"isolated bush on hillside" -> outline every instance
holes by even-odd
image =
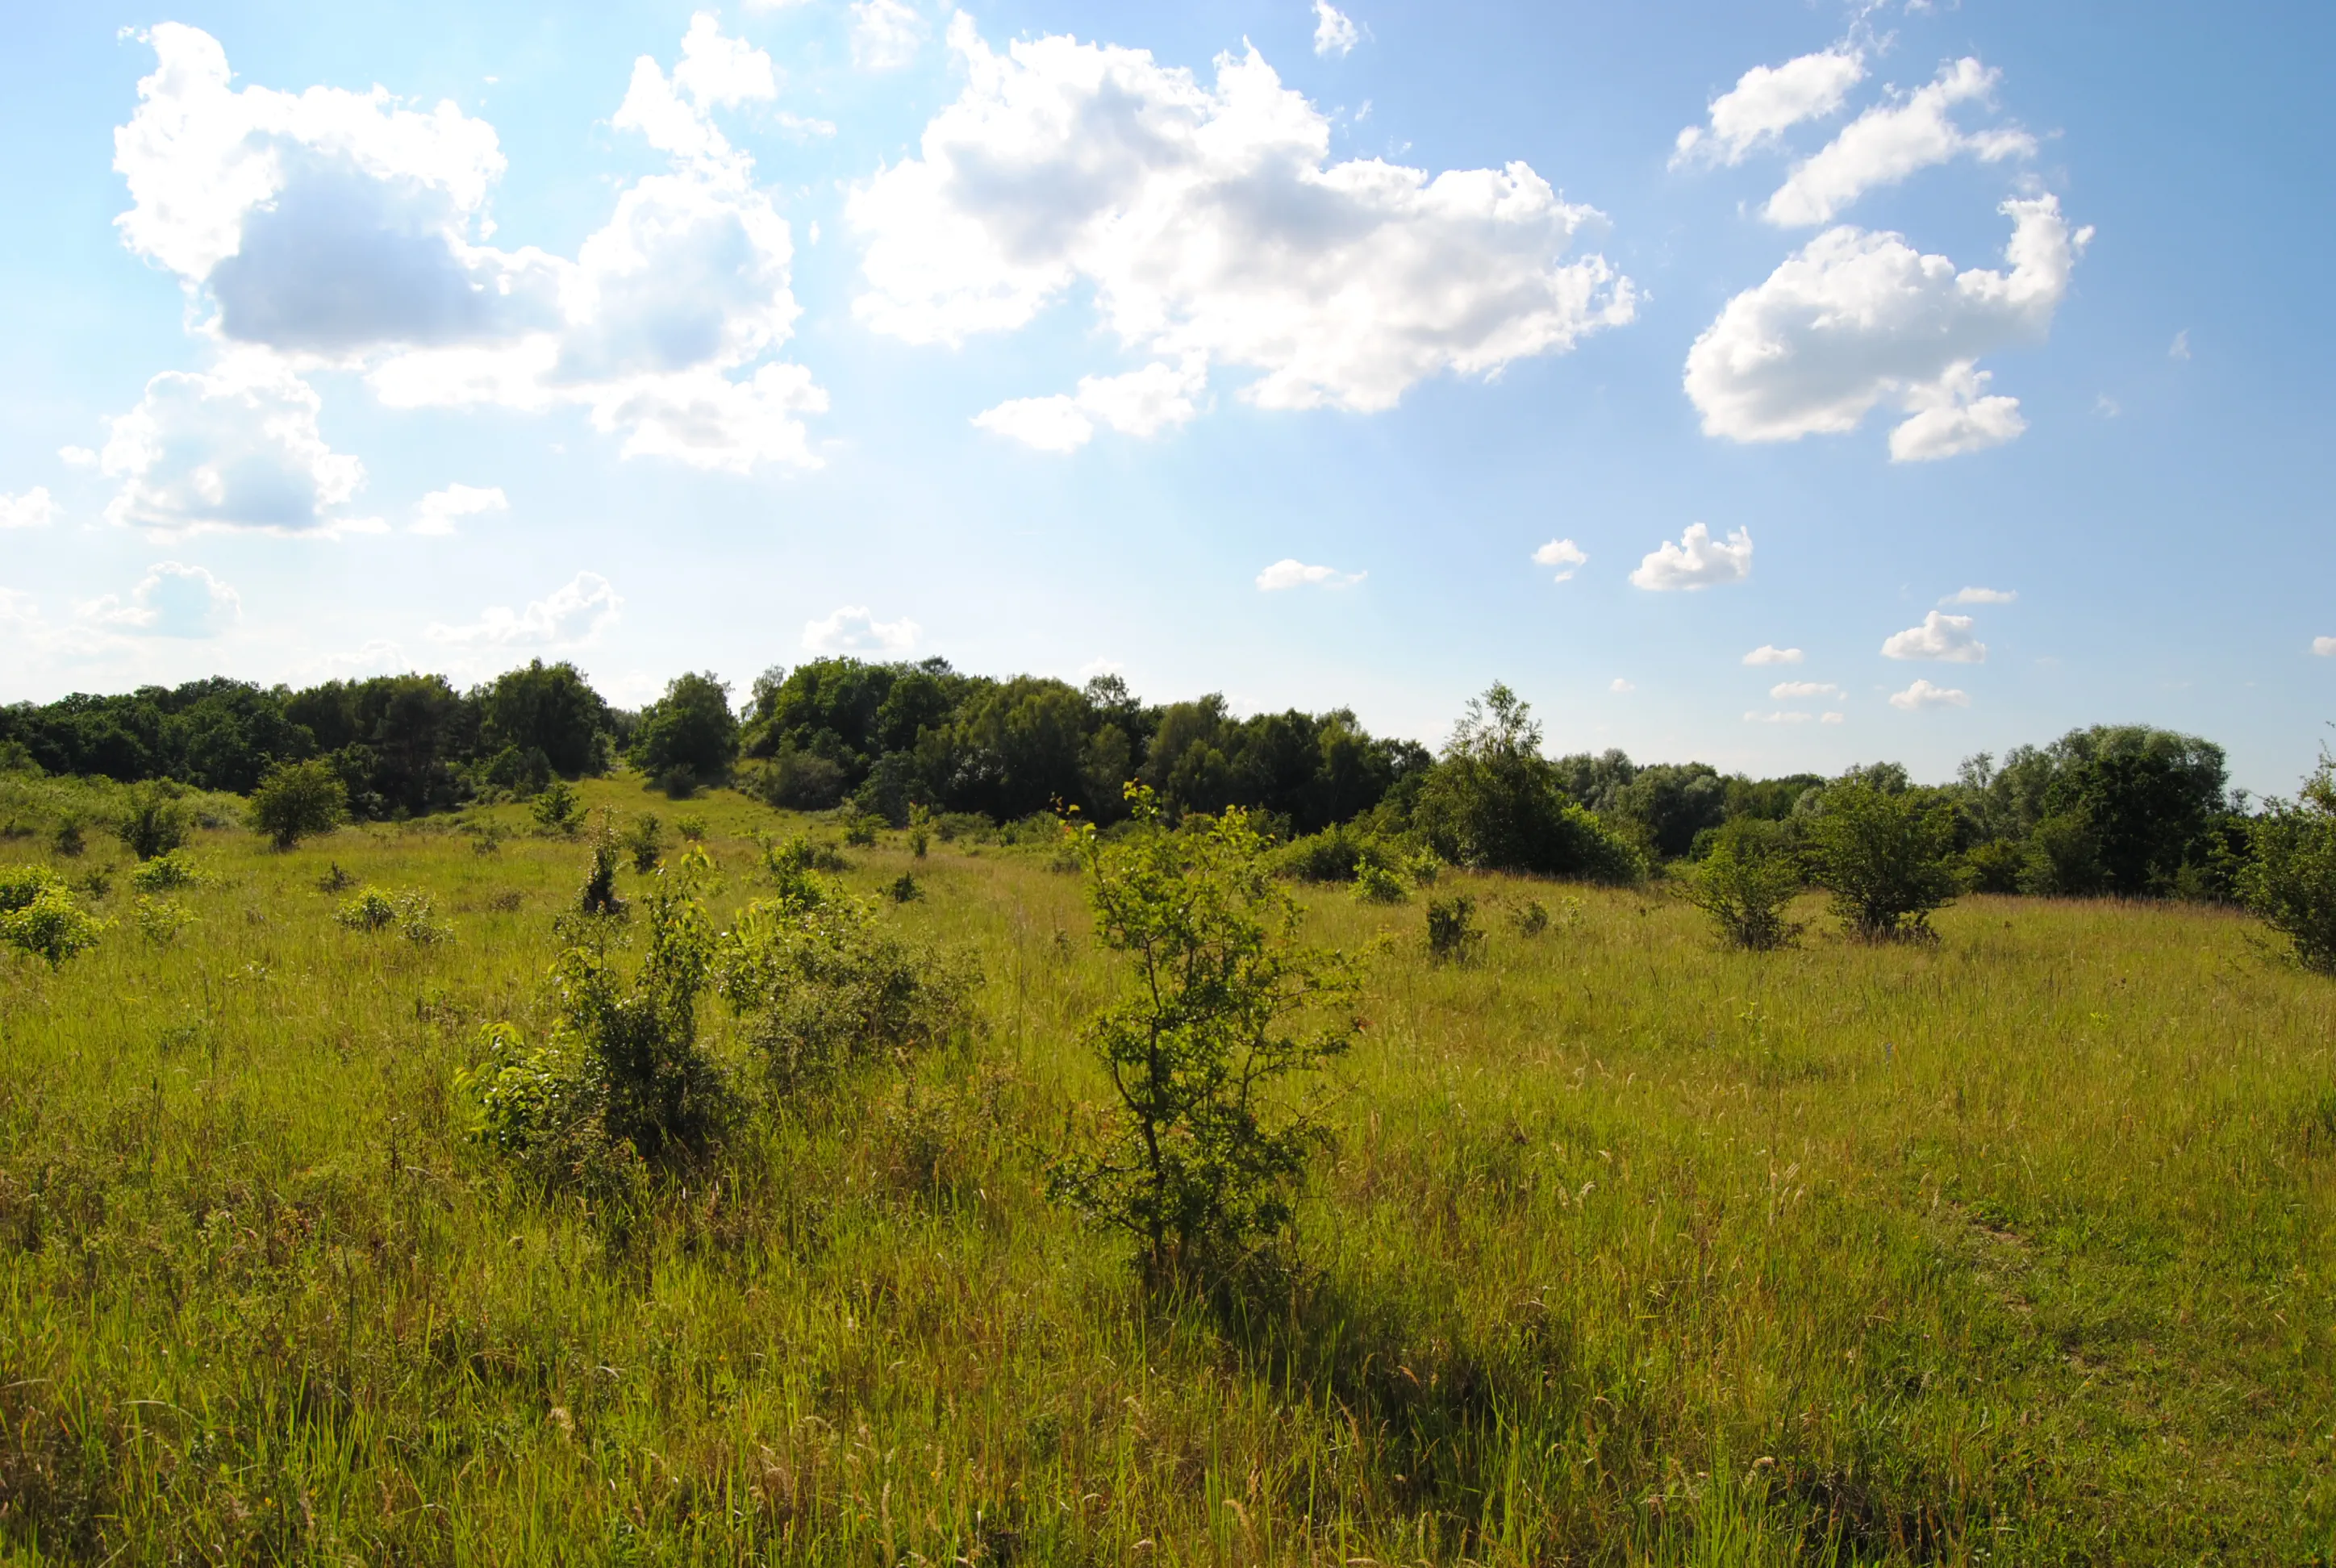
[[[961,1036],[973,1026],[969,1002],[980,977],[971,963],[909,943],[886,928],[870,905],[805,872],[811,886],[747,906],[717,940],[714,967],[720,995],[744,1023],[748,1045],[761,1061],[771,1091],[783,1097],[818,1086],[840,1072],[869,1061],[901,1061]]]
[[[125,796],[122,812],[115,825],[116,837],[141,862],[174,852],[185,843],[192,828],[192,814],[180,796],[179,787],[165,781],[150,781],[131,787]]]
[[[1685,874],[1685,897],[1710,918],[1722,939],[1731,946],[1764,951],[1789,945],[1797,938],[1802,927],[1786,919],[1786,911],[1803,888],[1803,871],[1781,824],[1744,817],[1725,825],[1709,838],[1707,854]]]
[[[2295,802],[2270,801],[2252,829],[2253,860],[2238,874],[2239,891],[2249,908],[2289,940],[2295,961],[2314,972],[2336,976],[2336,760],[2324,755],[2319,767],[2304,784]]]
[[[347,791],[329,763],[317,759],[273,766],[252,792],[248,811],[253,827],[268,835],[278,851],[289,851],[303,838],[330,833],[348,816]]]
[[[42,959],[54,970],[74,955],[97,944],[107,924],[79,907],[64,881],[43,867],[27,865],[0,869],[0,943]]]
[[[1426,911],[1426,946],[1431,959],[1438,962],[1472,963],[1479,954],[1485,936],[1475,920],[1475,900],[1466,894],[1455,894],[1448,898],[1431,900]]]
[[[1870,940],[1927,935],[1929,915],[1952,901],[1961,885],[1954,861],[1954,817],[1952,805],[1925,791],[1901,787],[1854,770],[1826,789],[1807,822],[1807,845],[1815,881],[1833,893],[1833,910],[1847,931]]]
[[[669,683],[663,696],[642,710],[628,757],[633,766],[676,798],[686,798],[696,784],[715,782],[726,776],[737,754],[739,728],[729,705],[728,686],[710,674],[685,674]]]
[[[599,828],[592,842],[587,880],[579,896],[579,910],[586,916],[624,917],[628,907],[616,891],[619,842],[609,814],[604,808]]]
[[[631,854],[635,872],[647,875],[655,871],[662,856],[663,845],[663,824],[654,813],[642,813],[623,837],[624,847]]]
[[[530,813],[540,829],[549,833],[573,834],[580,825],[583,813],[579,793],[564,780],[553,778],[530,802]]]
[[[1426,775],[1412,805],[1412,823],[1437,855],[1455,864],[1621,883],[1640,881],[1647,870],[1641,852],[1567,796],[1555,766],[1540,753],[1541,732],[1527,706],[1504,685],[1496,684],[1479,699],[1472,699],[1442,758]]]
[[[1048,1167],[1048,1193],[1091,1220],[1134,1237],[1147,1281],[1220,1279],[1284,1230],[1311,1154],[1327,1139],[1318,1107],[1295,1093],[1299,1081],[1345,1051],[1356,1035],[1354,970],[1344,958],[1298,944],[1299,905],[1272,874],[1265,842],[1237,808],[1192,831],[1167,832],[1153,791],[1132,784],[1127,794],[1135,830],[1108,842],[1090,824],[1066,832],[1085,871],[1102,945],[1125,958],[1129,984],[1124,998],[1099,1010],[1085,1029],[1086,1046],[1108,1075],[1118,1102],[1097,1147],[1065,1150]]]
[[[145,894],[162,893],[194,885],[202,880],[202,874],[186,852],[173,850],[147,860],[133,869],[130,876],[134,890]]]

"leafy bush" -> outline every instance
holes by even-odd
[[[539,828],[548,833],[573,834],[582,823],[582,809],[579,793],[564,780],[554,778],[534,795],[530,804],[530,813]]]
[[[23,878],[5,884],[8,890],[0,899],[0,942],[45,960],[53,971],[73,956],[97,945],[107,924],[80,908],[63,884],[52,876],[35,884]],[[16,902],[16,889],[31,887],[31,896]]]
[[[1289,1084],[1346,1051],[1356,1033],[1354,970],[1342,957],[1298,946],[1299,906],[1273,877],[1264,842],[1237,808],[1195,832],[1165,832],[1151,791],[1129,787],[1134,832],[1107,842],[1088,824],[1073,833],[1103,945],[1128,959],[1129,994],[1096,1013],[1086,1031],[1087,1047],[1108,1074],[1119,1101],[1098,1148],[1065,1150],[1048,1167],[1048,1193],[1097,1223],[1134,1236],[1147,1281],[1220,1278],[1287,1226],[1295,1189],[1325,1134],[1317,1107],[1294,1098]]]
[[[876,844],[881,818],[858,810],[855,804],[848,803],[839,816],[846,845],[855,847],[868,847]]]
[[[745,765],[738,772],[736,783],[742,792],[775,808],[806,811],[828,810],[838,804],[846,794],[848,775],[842,765],[828,758],[808,752],[788,751]]]
[[[913,901],[923,897],[922,890],[912,874],[904,872],[888,886],[887,892],[893,901],[900,903]]]
[[[1963,855],[1963,876],[1973,891],[2004,894],[2020,891],[2029,856],[2029,847],[2010,839],[1999,839],[1973,845]]]
[[[638,1164],[701,1151],[717,1136],[735,1108],[726,1076],[696,1037],[698,1004],[711,979],[715,934],[696,895],[700,872],[686,859],[647,896],[649,945],[638,969],[626,976],[603,946],[571,946],[554,965],[560,1018],[546,1042],[532,1047],[509,1024],[492,1025],[484,1034],[485,1062],[463,1080],[479,1105],[478,1137],[534,1166],[545,1178],[592,1185],[625,1184]]]
[[[1724,940],[1734,947],[1766,951],[1792,944],[1803,927],[1786,919],[1786,911],[1803,888],[1803,872],[1778,824],[1748,818],[1728,823],[1712,836],[1706,857],[1686,873],[1685,896],[1709,917]]]
[[[644,708],[633,734],[628,760],[646,775],[656,780],[676,799],[686,798],[699,781],[716,781],[726,776],[738,750],[738,724],[729,706],[728,686],[711,675],[686,674],[669,683],[662,698]]]
[[[194,885],[201,880],[201,874],[184,851],[170,851],[135,866],[131,874],[131,886],[141,894],[163,893]]]
[[[132,786],[126,794],[122,813],[115,823],[116,835],[139,861],[148,861],[182,847],[191,833],[192,814],[180,798],[178,786],[162,781],[151,781]]]
[[[1456,894],[1447,899],[1431,900],[1426,912],[1426,942],[1431,958],[1439,962],[1472,962],[1480,950],[1485,937],[1475,921],[1475,900],[1467,894]]]
[[[2313,972],[2336,976],[2336,762],[2324,756],[2318,769],[2305,784],[2296,802],[2270,801],[2252,829],[2253,859],[2238,875],[2239,891],[2250,909],[2289,940],[2295,961]]]
[[[141,937],[152,947],[169,946],[185,929],[195,921],[195,916],[181,904],[173,900],[141,896],[135,902],[135,920]]]
[[[34,864],[20,864],[0,868],[0,914],[11,913],[26,907],[49,890],[64,890],[63,880],[45,867]]]
[[[1399,904],[1408,901],[1409,891],[1406,880],[1392,867],[1378,859],[1358,862],[1354,874],[1354,896],[1358,901],[1368,903]]]
[[[395,922],[397,916],[396,907],[388,894],[377,889],[367,888],[339,906],[335,914],[336,922],[348,930],[369,932],[384,929]]]
[[[969,964],[909,943],[886,930],[867,904],[824,887],[810,901],[764,901],[749,905],[719,939],[715,966],[721,995],[745,1023],[746,1037],[773,1092],[783,1096],[817,1086],[848,1067],[873,1060],[900,1060],[960,1036],[971,1027],[969,1002],[979,975]]]
[[[368,933],[394,928],[406,940],[418,945],[433,945],[453,939],[452,928],[434,919],[434,901],[423,890],[405,890],[394,893],[368,887],[343,903],[335,913],[336,921],[346,929]]]
[[[679,817],[676,823],[676,831],[686,842],[695,844],[703,842],[708,835],[709,827],[706,819],[701,816],[691,814]]]
[[[1833,911],[1847,931],[1869,940],[1927,936],[1929,915],[1952,901],[1961,885],[1953,860],[1953,806],[1924,791],[1891,787],[1854,774],[1826,788],[1808,823],[1807,836],[1815,881],[1833,894]]]
[[[661,857],[663,846],[662,823],[654,813],[642,813],[624,836],[624,846],[630,852],[636,872],[646,875],[656,870]]]
[[[627,911],[626,901],[615,891],[619,844],[612,824],[605,813],[592,844],[587,880],[579,897],[579,908],[585,916],[623,917]]]
[[[1550,923],[1549,911],[1538,900],[1527,900],[1511,909],[1511,920],[1518,934],[1526,938],[1537,937],[1546,930]]]
[[[292,849],[302,838],[329,833],[348,818],[348,798],[346,785],[327,761],[318,759],[275,765],[259,782],[251,795],[248,811],[253,827],[269,835],[277,850]]]
[[[1621,884],[1643,881],[1647,866],[1641,851],[1566,795],[1556,767],[1540,752],[1541,731],[1524,703],[1504,686],[1496,684],[1481,698],[1472,700],[1442,758],[1425,776],[1412,808],[1412,822],[1438,856],[1455,864]]]
[[[85,852],[84,825],[77,817],[68,816],[59,823],[52,836],[51,846],[54,852],[66,858],[76,858]]]

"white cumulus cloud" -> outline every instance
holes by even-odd
[[[77,608],[83,619],[92,624],[150,636],[193,638],[215,637],[241,618],[240,599],[235,589],[203,568],[171,560],[155,564],[125,599],[111,594]]]
[[[1704,522],[1690,523],[1678,544],[1666,541],[1645,557],[1628,579],[1635,586],[1649,590],[1692,590],[1747,579],[1751,571],[1753,545],[1747,531],[1734,529],[1725,541],[1714,541]]]
[[[2336,636],[2315,637],[2311,647],[2314,655],[2321,657],[2336,657]]]
[[[1782,226],[1807,226],[1828,222],[1870,189],[1899,182],[1916,171],[1968,153],[1988,162],[2033,153],[2035,139],[2016,128],[1998,128],[1968,134],[1954,123],[1948,111],[1964,102],[1989,101],[2000,73],[1967,56],[1942,66],[1933,82],[1894,102],[1869,108],[1817,153],[1794,168],[1761,210],[1769,222]]]
[[[1745,73],[1733,89],[1710,102],[1707,126],[1690,126],[1679,132],[1672,160],[1673,168],[1696,160],[1736,165],[1755,150],[1776,141],[1784,131],[1805,121],[1829,116],[1840,108],[1847,92],[1866,75],[1862,53],[1838,46],[1792,59],[1778,66],[1757,66]]]
[[[0,494],[0,529],[29,528],[45,526],[53,521],[57,510],[46,487],[36,486],[18,495]]]
[[[1927,612],[1922,625],[1897,633],[1885,639],[1881,650],[1884,657],[1900,660],[1930,660],[1958,663],[1981,663],[1986,658],[1987,646],[1974,637],[1972,617],[1944,614],[1936,609]]]
[[[455,482],[445,489],[426,493],[416,507],[416,516],[410,531],[417,534],[450,535],[455,532],[456,519],[510,509],[508,499],[501,487],[477,487]]]
[[[1146,437],[1191,421],[1198,410],[1194,400],[1205,388],[1205,365],[1190,357],[1179,367],[1158,362],[1114,377],[1083,376],[1075,394],[1011,400],[973,416],[974,424],[1041,450],[1065,452],[1086,443],[1098,424],[1130,435]]]
[[[1630,695],[1637,690],[1635,684],[1626,678],[1618,677],[1610,683],[1609,691],[1615,695]]]
[[[879,655],[895,657],[903,657],[914,648],[922,629],[915,621],[905,618],[891,622],[878,622],[867,606],[839,608],[824,618],[805,623],[802,644],[806,651],[822,655]]]
[[[1561,582],[1570,579],[1589,559],[1588,555],[1570,538],[1553,540],[1535,550],[1532,558],[1535,564],[1562,569],[1554,573],[1554,580]]]
[[[2015,590],[2003,590],[1984,587],[1966,587],[1941,600],[1941,604],[1969,605],[2007,605],[2015,602],[2019,596]]]
[[[517,613],[507,607],[490,607],[476,622],[458,627],[433,623],[425,632],[434,641],[461,648],[505,648],[578,644],[589,641],[618,618],[623,602],[608,579],[595,572],[579,571],[566,584]]]
[[[1773,645],[1765,644],[1743,656],[1741,662],[1746,666],[1797,665],[1805,660],[1804,651],[1796,648],[1778,648]]]
[[[1748,722],[1784,725],[1796,725],[1813,722],[1816,716],[1813,712],[1796,710],[1763,711],[1752,710],[1745,712],[1744,718]]]
[[[797,366],[754,365],[789,337],[795,317],[790,229],[712,118],[716,109],[774,96],[776,78],[767,54],[722,33],[709,12],[693,18],[671,75],[643,56],[611,122],[669,156],[671,168],[623,187],[608,222],[584,240],[575,258],[492,246],[489,200],[506,166],[493,128],[447,102],[423,112],[385,93],[234,87],[224,50],[207,33],[170,23],[150,33],[158,66],[140,85],[141,106],[116,135],[116,161],[134,200],[119,223],[126,245],[178,274],[217,339],[287,359],[363,367],[376,394],[392,406],[581,404],[601,430],[625,433],[627,455],[663,455],[700,467],[744,470],[765,461],[814,464],[799,415],[824,408],[824,395]]]
[[[1839,697],[1843,690],[1835,684],[1802,681],[1788,681],[1776,684],[1770,688],[1770,696],[1776,700],[1797,700],[1827,696]]]
[[[1825,725],[1838,725],[1845,722],[1845,714],[1840,711],[1825,711],[1819,715],[1820,723]]]
[[[1313,39],[1314,53],[1319,56],[1344,56],[1351,53],[1360,40],[1359,31],[1353,20],[1325,0],[1314,0],[1316,24]]]
[[[854,189],[847,212],[866,245],[857,315],[872,328],[916,343],[956,343],[975,333],[1019,329],[1055,302],[1088,290],[1101,319],[1126,346],[1183,365],[1244,367],[1260,373],[1242,394],[1263,407],[1386,410],[1419,379],[1445,373],[1489,375],[1516,359],[1568,350],[1585,334],[1630,319],[1635,293],[1601,256],[1564,257],[1602,219],[1591,209],[1566,203],[1526,164],[1430,175],[1374,159],[1329,163],[1330,121],[1251,51],[1219,57],[1213,88],[1144,53],[1048,35],[993,52],[960,13],[949,34],[968,75],[963,92],[926,125],[917,152]],[[1058,409],[1052,418],[1060,443],[1076,424]]]
[[[1903,711],[1913,712],[1945,706],[1968,707],[1971,700],[1967,694],[1960,689],[1938,687],[1925,678],[1917,678],[1905,690],[1890,695],[1887,700],[1891,706]]]
[[[901,0],[854,0],[850,8],[853,18],[852,43],[854,63],[863,70],[889,72],[911,63],[924,35],[924,27],[917,13]]]
[[[150,379],[139,407],[114,418],[102,460],[104,473],[122,482],[106,514],[112,521],[167,530],[248,528],[287,534],[356,526],[342,511],[364,480],[364,464],[355,456],[332,451],[317,426],[321,399],[311,386],[274,356],[246,352],[229,355],[212,373],[167,372]]]
[[[1346,587],[1360,581],[1368,575],[1364,572],[1344,573],[1332,567],[1302,563],[1293,558],[1286,558],[1265,568],[1256,578],[1256,586],[1261,591],[1279,591],[1305,586]]]
[[[1825,231],[1784,262],[1764,283],[1732,298],[1689,350],[1683,383],[1708,434],[1741,442],[1778,441],[1854,430],[1876,405],[1893,404],[1909,414],[1892,433],[1892,456],[1901,462],[1942,456],[2013,439],[2024,426],[2014,398],[1985,394],[1987,375],[1973,368],[1981,355],[2044,338],[2090,229],[2071,233],[2053,196],[2004,202],[2014,227],[2004,270],[1957,270],[1946,257],[1917,253],[1900,235],[1842,227]]]

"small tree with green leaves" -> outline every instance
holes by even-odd
[[[569,835],[576,833],[583,819],[582,804],[578,792],[565,781],[555,777],[533,796],[530,803],[530,813],[539,827],[546,833]]]
[[[1779,824],[1755,819],[1737,819],[1714,833],[1707,857],[1686,874],[1684,883],[1687,901],[1708,915],[1723,940],[1733,947],[1766,951],[1793,944],[1803,928],[1786,918],[1786,911],[1803,888],[1803,872]]]
[[[2296,802],[2271,801],[2249,831],[2253,857],[2238,877],[2239,891],[2250,909],[2290,941],[2295,961],[2316,973],[2336,976],[2336,759],[2323,755],[2320,766],[2304,784]]]
[[[139,861],[144,862],[180,849],[186,842],[192,827],[191,814],[179,796],[179,786],[165,781],[151,781],[132,786],[115,826],[116,835]]]
[[[0,869],[0,943],[44,959],[54,970],[72,957],[96,945],[107,924],[79,907],[65,883],[44,868],[28,865]]]
[[[1889,787],[1875,779],[1854,773],[1826,788],[1808,827],[1809,857],[1817,883],[1831,891],[1833,909],[1846,931],[1868,940],[1927,937],[1929,915],[1952,901],[1961,886],[1954,857],[1954,816],[1952,804],[1919,789]]]
[[[303,838],[330,833],[349,816],[346,786],[326,760],[314,759],[304,762],[276,765],[259,782],[249,799],[249,816],[254,828],[268,835],[278,851],[289,851]]]
[[[1272,875],[1265,842],[1239,808],[1171,833],[1149,788],[1128,785],[1134,831],[1107,842],[1088,823],[1066,830],[1086,872],[1097,932],[1105,947],[1126,957],[1130,983],[1124,998],[1099,1010],[1086,1029],[1086,1046],[1108,1076],[1117,1102],[1098,1147],[1065,1151],[1048,1168],[1048,1193],[1097,1223],[1134,1236],[1147,1281],[1218,1281],[1285,1229],[1310,1155],[1327,1138],[1318,1105],[1299,1094],[1299,1081],[1348,1049],[1360,1025],[1351,1011],[1357,978],[1345,958],[1298,944],[1299,906]]]

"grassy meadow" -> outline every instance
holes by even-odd
[[[1938,918],[1935,944],[1866,947],[1825,933],[1780,954],[1731,953],[1664,887],[1615,891],[1450,872],[1489,932],[1475,962],[1431,963],[1420,909],[1307,889],[1309,938],[1364,957],[1367,1032],[1337,1069],[1338,1141],[1301,1207],[1292,1271],[1233,1300],[1162,1300],[1142,1290],[1124,1247],[1045,1202],[1044,1161],[1099,1107],[1105,1082],[1078,1049],[1081,1023],[1119,982],[1052,847],[962,841],[851,850],[844,881],[871,897],[911,870],[923,893],[883,918],[980,963],[982,1030],[963,1048],[874,1070],[745,1131],[628,1214],[540,1196],[465,1135],[472,1112],[454,1086],[491,1020],[546,1024],[544,982],[587,853],[509,806],[464,813],[510,834],[488,852],[448,819],[342,831],[278,855],[239,829],[200,833],[191,925],[166,942],[141,936],[125,867],[90,905],[114,922],[102,945],[61,968],[0,959],[0,1552],[9,1562],[461,1563],[2327,1563],[2336,1552],[2336,986],[2278,963],[2245,918],[2201,907],[1968,897]],[[583,784],[589,805],[705,817],[726,911],[756,893],[756,834],[804,825],[726,793],[676,806],[623,778]],[[386,891],[426,890],[452,939],[430,945],[336,925],[331,867]],[[1507,918],[1529,898],[1552,917],[1536,935]],[[73,878],[122,852],[94,840]]]

